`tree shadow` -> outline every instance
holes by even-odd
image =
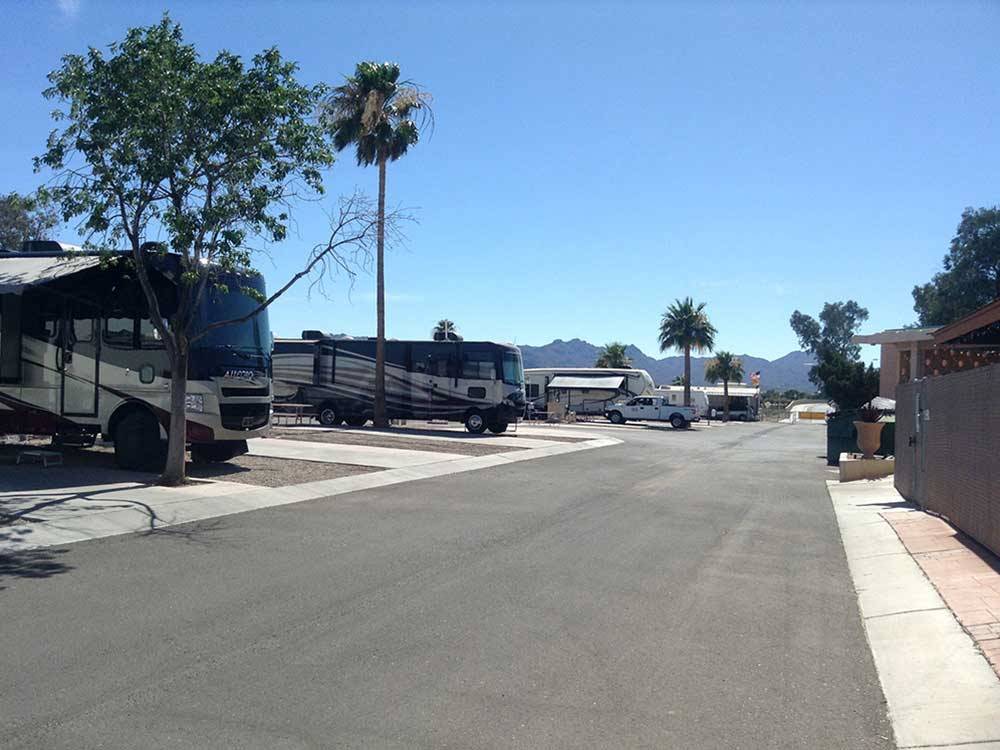
[[[26,524],[0,527],[0,591],[6,590],[5,580],[21,578],[32,579],[43,579],[70,571],[74,568],[60,559],[68,550],[60,548],[7,549],[4,544],[9,541],[22,542],[32,533]]]

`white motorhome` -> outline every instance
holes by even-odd
[[[49,435],[66,444],[92,445],[99,434],[114,442],[117,463],[124,468],[157,470],[163,462],[169,421],[171,372],[165,347],[149,318],[145,298],[126,263],[106,263],[101,255],[76,251],[54,242],[33,242],[21,252],[0,253],[0,434]],[[246,439],[261,435],[269,424],[271,393],[269,373],[271,338],[266,311],[243,322],[216,328],[191,345],[187,390],[187,439],[196,460],[224,461],[246,451]],[[250,288],[263,295],[263,279],[258,275],[220,272],[217,279],[229,289],[210,288],[197,309],[192,331],[214,322],[234,319],[252,312],[258,304],[241,289]],[[165,316],[171,314],[179,267],[176,256],[166,255],[149,272]]]
[[[707,393],[703,390],[693,386],[690,394],[691,406],[695,408],[700,416],[708,418],[711,414],[711,408]],[[655,388],[654,393],[667,399],[670,404],[675,405],[684,405],[684,386],[659,386]]]
[[[760,408],[760,390],[758,386],[749,386],[744,384],[732,383],[728,386],[730,401],[730,419],[738,421],[753,421],[759,418]],[[715,416],[721,418],[725,403],[724,388],[720,385],[711,385],[707,386],[691,386],[691,402],[703,417]],[[671,404],[683,404],[683,386],[658,386],[655,392],[669,399]]]
[[[586,368],[558,367],[554,368],[531,368],[525,370],[526,398],[536,412],[548,412],[550,399],[559,400],[562,408],[586,415],[605,415],[606,405],[618,399],[652,393],[655,384],[648,372],[642,369],[622,368]]]

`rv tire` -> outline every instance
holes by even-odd
[[[115,453],[116,464],[122,469],[144,471],[161,471],[165,463],[166,455],[166,444],[160,437],[159,423],[151,413],[144,409],[137,409],[125,415],[117,424],[114,435]]]
[[[509,422],[501,422],[492,422],[488,425],[488,429],[495,434],[501,434],[507,431]]]
[[[194,463],[220,463],[228,461],[237,456],[248,453],[247,441],[243,440],[235,441],[220,441],[213,443],[191,445],[191,458]]]
[[[329,403],[321,405],[317,412],[317,419],[323,426],[334,426],[339,424],[343,421],[337,414],[334,405]]]
[[[465,424],[467,431],[472,434],[482,434],[487,428],[487,423],[485,418],[479,411],[473,410],[466,415]]]
[[[367,421],[368,421],[366,417],[359,415],[354,415],[352,416],[347,416],[344,420],[348,426],[353,427],[360,427],[365,425]]]

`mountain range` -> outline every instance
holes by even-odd
[[[752,372],[761,371],[761,389],[795,389],[812,393],[816,387],[808,380],[808,373],[814,362],[812,355],[799,351],[794,351],[773,361],[749,355],[738,355],[743,363],[746,382]],[[559,339],[542,346],[519,345],[525,368],[556,367],[593,367],[601,348],[577,338],[566,341]],[[657,359],[649,356],[633,345],[629,345],[626,351],[633,367],[648,371],[657,385],[670,385],[674,378],[683,374],[684,361],[683,356],[673,356]],[[711,356],[699,357],[691,356],[692,385],[705,385],[704,369]]]

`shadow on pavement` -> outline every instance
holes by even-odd
[[[70,571],[74,568],[60,559],[66,553],[66,549],[43,548],[26,550],[8,551],[0,549],[0,592],[7,588],[5,582],[9,579],[21,578],[36,579],[46,578]],[[30,533],[30,529],[26,525],[0,526],[0,544],[6,541],[24,540]]]

